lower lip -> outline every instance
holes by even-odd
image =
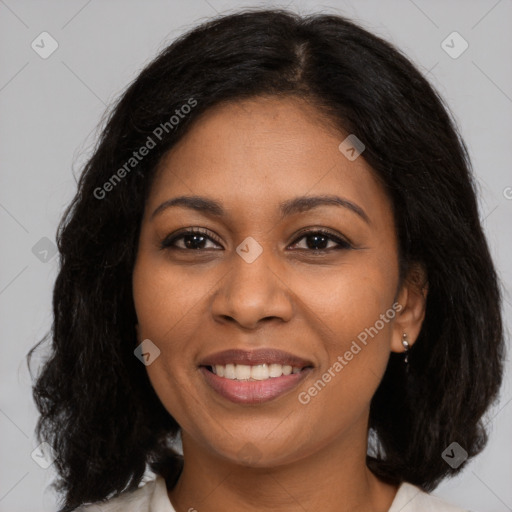
[[[305,368],[300,373],[280,376],[259,381],[248,381],[234,380],[220,377],[203,366],[200,369],[206,381],[212,389],[225,398],[235,403],[242,404],[256,404],[266,402],[274,399],[288,392],[297,386],[313,368]]]

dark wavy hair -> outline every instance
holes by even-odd
[[[428,274],[426,316],[419,336],[409,353],[409,372],[405,374],[402,355],[392,353],[383,379],[371,403],[369,427],[378,443],[367,457],[368,467],[383,480],[397,483],[405,480],[430,492],[444,478],[461,470],[464,464],[455,469],[442,460],[442,451],[456,440],[472,457],[481,451],[488,441],[483,416],[497,398],[502,378],[504,353],[500,286],[479,219],[474,179],[467,149],[448,110],[437,92],[398,49],[341,16],[324,14],[299,15],[283,9],[247,9],[207,21],[176,39],[142,70],[106,116],[99,140],[79,179],[77,192],[56,230],[61,262],[53,291],[53,327],[26,355],[30,370],[32,353],[42,342],[51,340],[51,353],[42,366],[32,389],[40,415],[36,430],[39,441],[47,441],[59,454],[54,464],[60,476],[52,486],[64,497],[60,512],[136,489],[147,467],[164,477],[171,487],[177,481],[184,460],[171,444],[180,427],[164,408],[151,385],[144,366],[134,355],[136,318],[131,283],[142,214],[157,164],[204,112],[214,105],[264,95],[300,97],[310,103],[343,133],[354,133],[366,146],[363,156],[391,197],[399,245],[400,280],[413,263],[422,263]],[[154,148],[118,181],[111,178],[148,140],[159,126],[162,136]],[[176,125],[162,125],[178,112],[182,112]],[[182,108],[194,99],[195,108]]]

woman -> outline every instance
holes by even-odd
[[[326,15],[302,17],[284,10],[249,10],[215,19],[180,37],[143,70],[112,111],[97,147],[82,173],[77,194],[64,216],[57,235],[62,264],[54,289],[53,351],[33,388],[41,415],[36,434],[56,449],[62,510],[135,511],[294,510],[408,512],[460,510],[428,494],[444,478],[457,474],[487,443],[481,417],[497,397],[502,376],[503,344],[499,285],[479,219],[472,175],[466,149],[438,95],[407,59],[387,43],[340,16]],[[155,473],[155,479],[141,486],[146,469]],[[182,441],[183,456],[172,443]]]

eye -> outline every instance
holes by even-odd
[[[168,236],[162,241],[160,245],[162,249],[196,250],[212,249],[206,246],[209,241],[220,246],[220,242],[209,231],[199,228],[195,228]],[[309,240],[304,247],[297,249],[316,253],[327,252],[332,250],[351,249],[352,245],[347,241],[325,229],[313,229],[311,230],[302,232],[300,237],[296,239],[292,246],[297,246],[300,240]],[[331,241],[336,245],[329,247],[325,246]]]
[[[352,248],[351,244],[347,241],[332,233],[324,229],[313,229],[308,231],[302,232],[300,238],[296,239],[293,245],[297,245],[298,241],[305,239],[311,241],[306,243],[306,247],[300,248],[300,250],[309,250],[309,252],[328,252],[332,250],[348,249]],[[329,241],[334,242],[335,246],[328,247],[324,246],[329,243]]]
[[[206,230],[196,228],[166,237],[160,244],[162,249],[177,249],[188,250],[186,249],[197,250],[204,249],[204,246],[207,241],[214,241],[218,244],[214,237]],[[178,246],[175,242],[183,240],[182,246]]]

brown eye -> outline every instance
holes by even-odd
[[[195,229],[180,232],[166,237],[160,244],[162,249],[197,250],[202,250],[216,248],[205,246],[210,242],[220,246],[220,243],[210,234],[205,230]],[[300,240],[307,239],[306,246],[298,249],[313,252],[328,252],[332,250],[351,249],[352,247],[350,243],[328,231],[319,229],[303,232],[296,240],[292,246],[296,246]],[[334,243],[334,246],[328,247],[329,242]],[[180,245],[176,244],[180,241]]]
[[[218,244],[218,243],[211,235],[207,235],[205,231],[196,229],[194,230],[183,231],[180,233],[167,237],[162,241],[161,246],[162,249],[198,250],[205,249],[211,249],[211,247],[205,247],[208,241]],[[177,246],[176,242],[183,240],[181,246]]]
[[[306,247],[300,248],[300,250],[308,250],[316,252],[323,252],[342,249],[349,249],[353,247],[345,240],[325,230],[320,230],[316,229],[301,233],[301,235],[293,245],[297,245],[298,241],[305,239],[307,240]],[[325,247],[329,242],[333,242],[336,245],[333,247]]]

